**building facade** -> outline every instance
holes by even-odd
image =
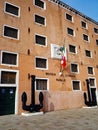
[[[92,99],[94,95],[94,97],[98,98],[98,60],[98,22],[97,22],[62,2],[58,0],[24,0],[26,1],[18,0],[1,0],[0,3],[0,51],[0,111],[0,115],[13,114],[20,114],[25,111],[22,108],[22,102],[21,97],[23,92],[27,92],[27,104],[31,103],[32,94],[31,91],[32,87],[31,79],[31,75],[35,75],[35,81],[34,85],[35,89],[35,102],[38,103],[38,95],[41,90],[44,95],[44,111],[50,111],[64,109],[72,108],[76,108],[85,106],[84,95],[85,91],[87,95],[87,85],[86,80],[89,79],[89,88],[95,88],[95,94],[92,94]],[[57,52],[64,46],[65,48],[66,66],[61,66],[61,53]]]

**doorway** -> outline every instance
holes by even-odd
[[[14,114],[15,112],[15,101],[16,87],[0,87],[0,115],[5,115]]]

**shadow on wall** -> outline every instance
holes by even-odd
[[[49,92],[47,91],[48,92],[43,92],[44,94],[44,107],[43,105],[44,112],[50,111],[54,111],[54,106],[53,102],[49,102],[49,98],[51,98],[51,96]]]
[[[44,92],[44,112],[51,111],[59,110],[63,109],[74,108],[78,108],[84,106],[83,93],[82,91],[78,91],[77,94],[75,91],[73,94],[73,91],[53,91],[49,92]]]

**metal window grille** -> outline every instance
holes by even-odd
[[[19,8],[15,6],[8,3],[6,3],[6,6],[5,11],[9,13],[13,14],[17,16],[20,14],[18,14],[19,12]]]
[[[15,84],[16,82],[16,72],[12,72],[2,71],[1,74],[1,84]]]
[[[5,64],[17,65],[17,54],[13,54],[5,52],[3,52],[2,55],[2,63]]]
[[[45,59],[40,58],[36,58],[36,67],[41,68],[42,68],[46,69],[47,67],[47,60]]]
[[[36,79],[36,90],[47,90],[47,79]]]
[[[18,38],[18,30],[17,29],[6,26],[4,26],[4,36],[6,36],[14,38]]]
[[[35,5],[40,6],[38,7],[44,8],[44,2],[40,0],[35,0]]]
[[[45,25],[45,18],[37,15],[35,15],[35,22],[39,23],[40,24]]]

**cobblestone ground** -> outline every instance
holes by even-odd
[[[84,108],[78,109],[62,110],[53,112],[49,112],[41,115],[25,116],[16,115],[0,116],[0,130],[98,130],[98,109],[97,107],[95,108]]]

